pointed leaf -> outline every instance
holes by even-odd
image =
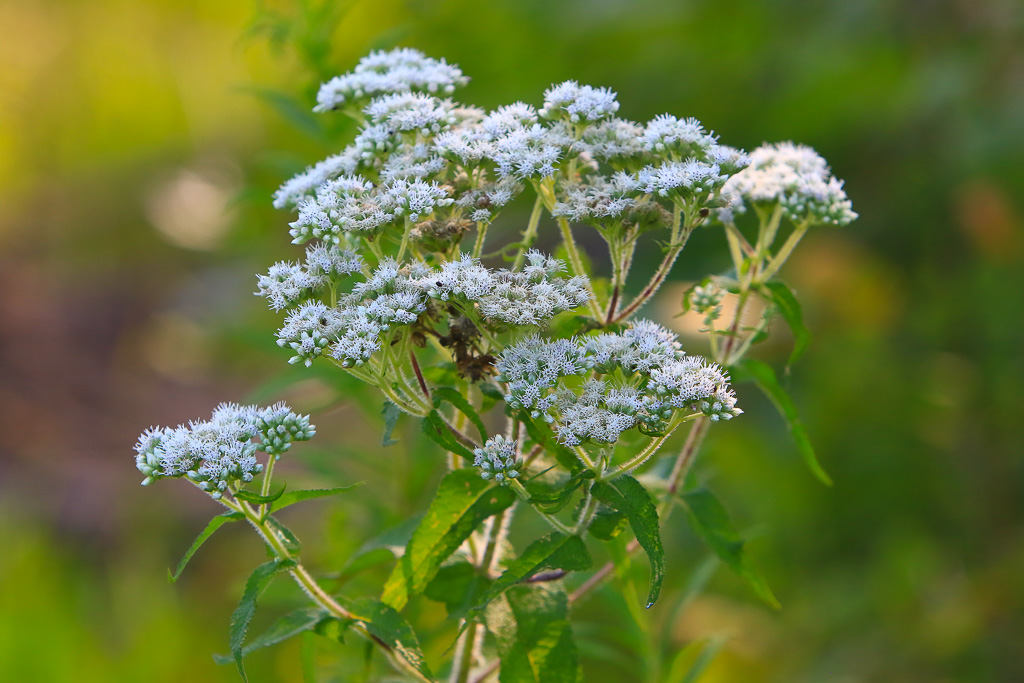
[[[275,493],[264,496],[257,493],[245,490],[241,490],[234,493],[234,497],[251,503],[260,505],[273,503],[282,497],[285,492],[286,484]]]
[[[576,683],[579,672],[578,655],[568,619],[568,601],[563,587],[559,584],[514,585],[503,595],[493,601],[487,608],[485,622],[488,630],[496,637],[501,664],[499,679],[501,683]]]
[[[733,368],[737,371],[734,378],[739,382],[748,375],[760,387],[786,421],[789,429],[805,462],[810,470],[822,483],[831,486],[832,480],[819,463],[805,428],[799,417],[794,403],[779,383],[775,371],[767,364],[751,359],[746,359]]]
[[[434,389],[432,393],[435,407],[439,407],[442,402],[447,402],[451,404],[461,412],[471,421],[478,431],[482,443],[488,439],[487,429],[476,411],[465,397],[461,393],[450,387],[441,387]]]
[[[257,602],[259,597],[276,574],[291,568],[296,564],[292,561],[271,560],[257,567],[251,574],[246,583],[242,598],[231,617],[229,632],[229,641],[233,659],[243,680],[248,681],[242,662],[243,653],[242,646],[250,623],[257,606]]]
[[[384,643],[414,671],[425,681],[430,681],[432,676],[421,649],[415,632],[399,613],[389,606],[371,598],[364,598],[353,600],[338,598],[339,602],[352,613],[357,620],[365,624],[370,634]]]
[[[665,573],[665,554],[660,535],[658,511],[655,504],[648,491],[635,479],[627,474],[608,482],[596,482],[591,489],[592,495],[599,501],[625,515],[638,542],[645,551],[650,561],[651,571],[650,587],[646,606],[650,608],[658,598]]]
[[[286,549],[293,553],[298,553],[301,549],[301,543],[295,534],[274,517],[268,516],[265,521],[266,524],[276,530],[280,536]]]
[[[787,362],[787,371],[805,351],[810,341],[810,331],[804,323],[800,303],[790,288],[785,283],[776,280],[763,283],[762,290],[774,304],[791,330],[794,338],[794,347]]]
[[[405,553],[386,582],[381,600],[395,609],[403,609],[410,597],[423,591],[436,574],[442,562],[454,552],[485,519],[506,509],[514,502],[515,496],[509,488],[495,486],[490,482],[483,480],[475,468],[452,471],[444,478],[435,497],[409,542]]]
[[[558,532],[553,532],[530,544],[508,567],[492,585],[478,603],[476,609],[482,609],[486,604],[512,586],[544,569],[563,569],[567,571],[584,570],[591,566],[592,560],[582,539],[575,535],[568,535]]]
[[[240,512],[226,512],[213,518],[202,532],[195,539],[178,564],[176,569],[173,573],[168,569],[168,579],[170,583],[176,582],[192,557],[195,553],[216,530],[226,523],[235,521],[245,518]]]
[[[393,439],[392,435],[397,424],[398,419],[401,414],[401,410],[392,401],[385,401],[382,410],[382,414],[384,418],[385,426],[381,441],[381,446],[386,447],[398,443],[398,439]]]
[[[683,503],[695,531],[716,555],[739,576],[744,580],[759,597],[774,608],[780,608],[779,603],[764,579],[748,555],[744,551],[744,541],[733,527],[726,509],[709,489],[702,487],[683,492],[679,497]]]
[[[253,639],[242,648],[242,657],[246,656],[256,650],[274,645],[305,631],[314,629],[322,621],[331,617],[329,613],[319,608],[301,608],[285,614],[272,624],[265,632]],[[231,656],[214,655],[215,662],[222,665],[231,663],[235,660]]]
[[[359,482],[348,486],[325,489],[315,489],[297,490],[289,491],[276,500],[271,506],[270,511],[275,512],[289,506],[302,501],[318,498],[336,495],[353,489],[361,485],[364,482]]]
[[[459,562],[442,567],[424,591],[426,597],[445,604],[449,618],[461,618],[472,608],[490,585],[490,579],[482,575],[478,568],[467,562]]]
[[[456,439],[443,419],[435,409],[423,419],[422,430],[425,435],[443,448],[471,462],[474,460],[474,455],[470,450]]]

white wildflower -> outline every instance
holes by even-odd
[[[750,153],[750,165],[732,177],[724,186],[723,195],[733,203],[733,210],[742,209],[741,201],[756,204],[769,204],[778,202],[787,216],[795,222],[809,222],[815,224],[845,225],[858,218],[843,188],[843,182],[832,176],[825,160],[810,147],[785,142],[763,145]],[[727,212],[722,218],[731,218]]]
[[[551,118],[563,116],[573,123],[582,123],[594,122],[613,116],[619,108],[615,93],[607,88],[597,88],[587,85],[580,85],[574,81],[566,81],[545,90],[543,107],[539,112],[542,117]]]
[[[643,132],[643,147],[649,152],[661,155],[666,153],[669,157],[677,160],[692,156],[702,157],[708,153],[717,142],[714,135],[705,131],[701,123],[695,118],[680,119],[669,114],[663,114],[648,122]]]
[[[334,78],[321,86],[317,96],[317,105],[313,110],[321,112],[335,109],[352,100],[358,100],[383,94],[415,91],[419,92],[451,94],[457,86],[465,85],[468,81],[457,66],[447,64],[443,59],[437,60],[427,57],[420,51],[408,48],[402,48],[389,51],[376,51],[362,59],[352,72]]]

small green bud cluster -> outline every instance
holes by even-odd
[[[508,485],[510,480],[518,478],[524,463],[517,453],[517,442],[498,435],[488,439],[482,448],[474,449],[474,465],[481,469],[481,477],[486,480],[494,479],[496,483],[503,486]]]
[[[705,316],[705,324],[709,326],[712,322],[720,317],[722,310],[721,302],[724,295],[724,291],[711,281],[704,285],[698,285],[690,292],[689,299],[690,308]]]

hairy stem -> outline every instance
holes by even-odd
[[[511,270],[517,270],[521,267],[524,260],[526,252],[532,245],[537,235],[539,223],[544,206],[543,199],[539,191],[526,228],[523,233],[521,242],[515,258],[512,265]]]

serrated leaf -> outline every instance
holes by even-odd
[[[392,435],[397,424],[398,419],[401,414],[401,410],[392,401],[385,401],[381,412],[384,419],[385,426],[382,434],[381,447],[387,447],[399,442],[397,439],[393,439]]]
[[[273,503],[284,495],[286,487],[285,483],[278,492],[264,496],[247,490],[240,490],[233,494],[235,498],[246,501],[251,503],[260,505]]]
[[[432,393],[435,408],[439,407],[442,402],[447,402],[451,404],[470,420],[477,430],[480,436],[481,443],[485,442],[488,437],[487,431],[485,426],[475,409],[463,395],[451,387],[441,387],[433,390]]]
[[[477,567],[467,562],[459,562],[441,567],[434,579],[429,583],[424,591],[426,597],[445,604],[449,619],[463,617],[476,603],[490,585],[490,579],[482,575]]]
[[[196,538],[179,562],[173,574],[168,568],[168,579],[170,583],[175,583],[180,576],[190,560],[197,551],[214,532],[226,523],[235,521],[245,518],[241,512],[232,512],[223,513],[213,518]]]
[[[499,679],[501,683],[576,683],[579,673],[578,654],[568,619],[568,601],[562,585],[546,583],[514,586],[488,606],[485,618],[486,627],[496,637],[501,664]]]
[[[385,584],[381,599],[385,604],[400,610],[405,606],[411,596],[422,592],[437,573],[441,565],[485,519],[511,506],[516,497],[509,488],[496,486],[482,479],[476,469],[462,469],[451,472],[442,480],[437,493],[409,542],[405,552]]]
[[[584,470],[575,474],[559,486],[546,485],[533,479],[527,482],[525,486],[530,496],[528,501],[546,514],[554,514],[562,510],[570,501],[573,494],[587,478],[591,478],[594,474],[588,470]]]
[[[292,561],[271,560],[257,567],[248,578],[241,600],[231,616],[229,631],[229,640],[232,657],[243,680],[248,681],[242,661],[243,654],[242,649],[247,630],[257,606],[257,602],[259,597],[276,574],[291,568],[296,564]]]
[[[795,405],[789,395],[781,386],[773,369],[765,363],[751,359],[746,359],[734,367],[734,379],[740,381],[748,377],[752,379],[773,403],[786,422],[801,455],[809,469],[823,483],[831,487],[832,481],[818,461],[805,427],[799,418]]]
[[[453,453],[469,461],[473,461],[474,457],[473,453],[456,439],[443,419],[436,410],[432,410],[422,421],[422,430],[425,435],[444,449]]]
[[[432,676],[421,649],[415,632],[396,610],[385,604],[371,598],[363,598],[352,600],[339,597],[338,601],[359,621],[365,624],[370,634],[383,642],[425,680],[430,681]]]
[[[774,304],[792,332],[794,339],[794,347],[787,362],[787,370],[805,352],[810,340],[810,332],[804,323],[800,303],[790,288],[784,282],[773,280],[762,284],[763,291]]]
[[[328,612],[319,608],[301,608],[285,614],[273,623],[265,632],[253,639],[242,648],[242,657],[246,656],[256,650],[274,645],[305,631],[315,629],[321,622],[331,617]],[[214,655],[215,661],[221,665],[229,664],[234,661],[233,657],[224,655]]]
[[[272,513],[294,504],[302,501],[336,495],[353,489],[361,485],[364,482],[359,482],[348,486],[325,489],[309,489],[289,491],[274,501],[270,509]]]
[[[478,603],[476,609],[480,609],[511,586],[524,580],[544,569],[562,569],[568,571],[576,571],[588,569],[593,562],[585,544],[579,536],[553,532],[530,544],[508,567],[491,586]]]
[[[608,482],[595,482],[591,489],[592,495],[600,502],[623,513],[628,521],[636,539],[648,556],[651,569],[651,577],[647,605],[648,609],[657,601],[665,573],[665,554],[660,535],[659,520],[656,506],[648,491],[635,479],[627,474]]]
[[[744,580],[759,597],[772,607],[779,608],[779,603],[764,579],[748,555],[744,551],[744,541],[733,527],[726,509],[708,488],[700,487],[682,493],[679,497],[684,505],[691,523],[695,531],[715,554],[733,571]]]
[[[610,540],[618,536],[624,529],[628,522],[623,512],[602,506],[596,513],[588,529],[589,533],[600,540]]]
[[[412,536],[422,519],[422,515],[417,515],[407,519],[400,524],[387,530],[366,542],[349,557],[341,571],[335,578],[345,578],[365,569],[391,560],[402,555]]]
[[[301,543],[295,534],[274,517],[268,516],[264,521],[269,526],[273,528],[280,535],[286,549],[292,553],[296,553],[301,550]]]

